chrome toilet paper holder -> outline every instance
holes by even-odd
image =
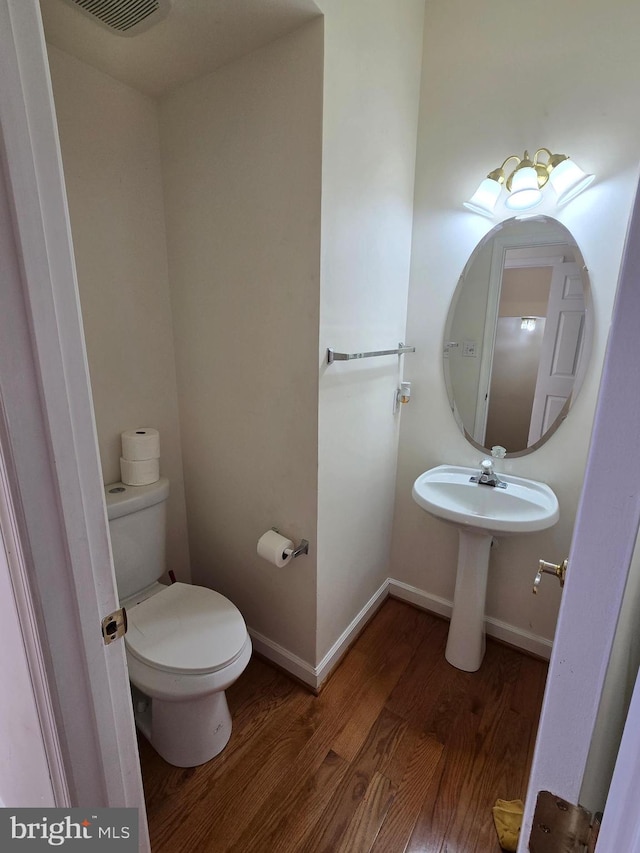
[[[292,559],[302,555],[308,554],[309,550],[309,543],[307,539],[302,539],[299,545],[294,549],[290,551],[290,549],[286,549],[284,553],[290,553]],[[280,534],[280,530],[275,527],[270,528],[276,533]]]
[[[294,558],[304,554],[304,555],[308,554],[309,548],[309,543],[306,539],[302,539],[299,544],[291,553],[291,557]]]

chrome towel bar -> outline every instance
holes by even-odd
[[[344,361],[390,355],[400,355],[411,352],[415,352],[415,347],[406,346],[400,341],[398,348],[394,349],[355,353],[348,353],[336,352],[331,348],[327,348],[327,364],[331,364],[335,361]]]

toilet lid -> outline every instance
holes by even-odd
[[[211,589],[180,583],[175,583],[158,593],[127,610],[128,628],[125,639],[128,651],[143,662],[158,669],[183,673],[209,673],[229,665],[240,655],[247,638],[246,625],[240,612],[228,599]]]

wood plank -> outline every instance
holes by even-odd
[[[438,773],[442,773],[441,759],[444,749],[443,745],[432,738],[414,730],[408,730],[405,734],[399,753],[403,762],[397,761],[403,772],[401,778],[397,783],[397,791],[384,822],[371,849],[373,853],[389,853],[389,851],[403,851],[409,840],[428,792],[435,780]],[[393,769],[389,768],[389,775],[393,781]]]
[[[260,851],[273,851],[277,850],[281,853],[296,853],[300,848],[301,841],[316,824],[338,785],[348,769],[348,763],[331,750],[325,757],[317,771],[304,777],[299,785],[280,792],[281,798],[271,797],[239,838],[229,849],[233,853],[246,853],[253,850]]]
[[[452,679],[460,678],[459,671],[454,668],[445,660],[444,655],[448,629],[448,623],[432,617],[426,621],[427,630],[410,662],[389,697],[385,707],[401,716],[412,726],[424,729],[427,720],[431,719],[438,706],[442,692]]]
[[[520,655],[520,662],[521,672],[512,699],[512,709],[531,720],[537,721],[539,718],[546,680],[548,666],[546,662],[535,658]]]
[[[458,720],[448,739],[437,769],[433,775],[433,782],[428,790],[406,849],[406,853],[439,853],[449,841],[449,832],[460,806],[461,793],[472,768],[477,746],[476,736],[481,719],[475,714],[467,710]]]
[[[395,796],[396,789],[388,778],[379,772],[375,772],[362,800],[358,806],[337,848],[335,853],[365,853],[370,850]]]
[[[347,772],[313,830],[305,839],[300,849],[306,853],[333,853],[338,847],[349,826],[351,818],[364,797],[373,776],[377,772],[383,773],[392,756],[407,725],[398,716],[384,709],[373,726],[365,743],[354,761],[350,765]]]
[[[447,830],[447,844],[470,852],[477,849],[489,853],[499,850],[491,810],[497,798],[512,799],[519,797],[523,781],[523,769],[526,759],[530,723],[511,710],[513,692],[520,673],[520,657],[509,648],[496,643],[489,643],[481,678],[474,672],[470,691],[475,700],[475,710],[481,714],[476,737],[476,746],[469,772],[459,791],[458,807],[453,814]]]
[[[357,696],[351,696],[352,710],[332,745],[334,751],[348,760],[353,760],[361,748],[374,722],[382,710],[390,693],[415,653],[415,648],[408,642],[394,642],[390,644],[387,640],[385,655],[381,657],[379,666],[360,686]]]

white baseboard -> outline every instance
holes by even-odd
[[[317,689],[317,679],[316,668],[282,646],[249,627],[248,631],[251,637],[254,650],[260,655],[270,661],[296,678],[314,689]]]
[[[497,639],[542,658],[548,660],[551,654],[552,644],[550,640],[523,630],[514,626],[488,616],[485,620],[485,628],[487,635]],[[452,601],[428,593],[415,587],[389,578],[389,596],[402,600],[428,612],[450,619],[453,605]]]
[[[488,616],[485,623],[487,635],[541,658],[547,660],[551,659],[552,641]]]
[[[319,688],[344,656],[355,639],[372,617],[385,598],[392,596],[433,614],[450,619],[452,610],[452,601],[433,595],[415,587],[393,579],[387,579],[374,594],[343,632],[317,666],[313,666],[274,641],[249,627],[249,632],[256,652],[314,690]],[[550,659],[552,644],[549,640],[488,616],[484,624],[488,635],[544,659]]]
[[[256,652],[271,661],[314,690],[320,687],[340,661],[356,638],[388,595],[388,580],[385,581],[347,627],[325,655],[317,666],[313,666],[253,629],[248,629]]]
[[[446,599],[433,595],[413,586],[389,578],[389,594],[390,596],[414,605],[418,608],[445,618],[450,620],[452,609],[452,602]]]
[[[337,665],[358,635],[363,629],[383,602],[388,596],[388,579],[382,584],[324,656],[317,667],[318,687],[322,684]]]

